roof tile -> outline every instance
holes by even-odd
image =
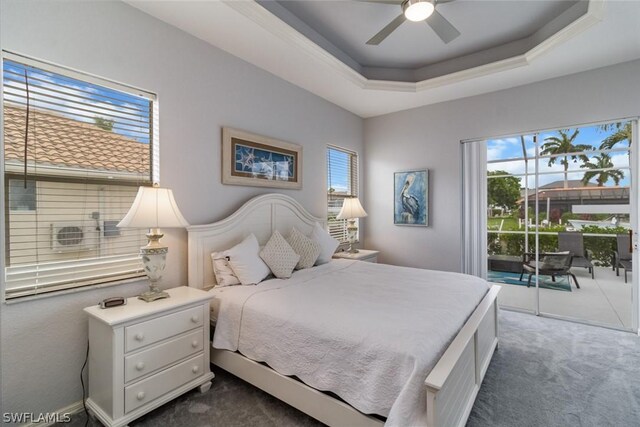
[[[128,172],[150,174],[150,146],[114,132],[106,131],[92,124],[77,121],[67,117],[49,112],[31,109],[29,118],[30,122],[29,138],[27,150],[29,161],[37,163],[104,171]],[[4,104],[5,160],[23,161],[24,157],[24,134],[26,109]]]

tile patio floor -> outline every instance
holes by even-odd
[[[567,292],[548,289],[540,289],[540,312],[557,315],[619,328],[632,329],[632,300],[631,273],[628,273],[629,277],[628,283],[624,283],[623,270],[618,277],[611,268],[601,267],[596,267],[594,281],[587,270],[582,268],[571,269],[577,278],[581,288],[577,290],[572,280],[572,292]],[[501,284],[503,288],[499,296],[499,302],[502,307],[533,311],[535,310],[535,288],[517,285]]]

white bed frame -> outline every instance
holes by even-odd
[[[498,312],[497,297],[500,287],[494,284],[449,346],[425,380],[427,427],[445,427],[464,426],[468,417],[485,374],[498,343]],[[188,266],[189,286],[208,290],[215,285],[210,256],[211,252],[224,250],[238,243],[250,233],[254,233],[262,246],[267,242],[273,231],[277,230],[286,236],[294,226],[307,235],[316,221],[326,227],[326,221],[310,214],[296,201],[288,196],[280,194],[265,194],[251,199],[232,215],[216,223],[188,227],[189,243],[189,262]],[[307,414],[330,426],[380,426],[384,424],[380,419],[363,414],[345,403],[289,377],[280,374],[268,367],[244,357],[238,353],[225,350],[211,349],[211,362]]]

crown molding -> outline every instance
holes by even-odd
[[[475,67],[415,82],[408,82],[385,80],[375,80],[366,78],[274,15],[255,1],[244,1],[224,0],[225,4],[262,27],[290,45],[292,49],[299,49],[303,51],[314,60],[318,61],[331,68],[348,81],[360,88],[365,90],[413,93],[434,89],[488,75],[502,72],[529,65],[539,57],[577,36],[602,20],[605,12],[605,0],[590,0],[586,13],[552,35],[548,37],[523,54],[514,56]],[[537,33],[531,36],[535,37]]]
[[[582,0],[540,28],[531,36],[469,55],[406,72],[404,78],[415,76],[415,80],[391,81],[383,80],[388,73],[369,75],[366,70],[355,70],[339,59],[343,57],[329,49],[323,49],[302,33],[297,31],[253,0],[236,0],[171,2],[136,0],[121,0],[137,9],[219,49],[363,118],[374,117],[427,105],[474,96],[640,59],[640,47],[637,43],[634,18],[640,10],[640,3],[602,0]]]
[[[353,83],[362,88],[366,85],[367,79],[359,73],[348,66],[289,25],[284,22],[253,0],[247,1],[223,0],[223,3],[278,37],[282,40],[292,45],[292,48],[299,48],[315,60],[320,61],[329,66]]]
[[[605,0],[589,0],[588,8],[586,13],[557,32],[544,40],[531,49],[526,53],[527,59],[530,62],[553,49],[559,45],[568,41],[574,38],[601,21],[604,17],[605,11]]]

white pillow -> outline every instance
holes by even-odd
[[[269,267],[263,261],[259,255],[260,250],[258,242],[254,234],[249,234],[241,243],[226,251],[226,253],[229,258],[229,264],[234,273],[242,285],[257,284],[267,277],[270,273]]]
[[[260,256],[268,266],[275,277],[283,279],[290,278],[292,273],[300,258],[280,233],[276,229],[262,251],[260,252]]]
[[[319,265],[324,264],[330,261],[332,257],[339,245],[339,241],[329,235],[327,231],[322,228],[319,223],[316,222],[310,236],[313,239],[320,245],[321,251],[319,256],[314,265]]]
[[[292,249],[301,257],[295,268],[299,270],[302,269],[313,267],[320,254],[321,250],[320,244],[313,239],[306,236],[294,227],[287,240]]]
[[[234,273],[229,264],[229,259],[226,251],[221,252],[215,252],[211,253],[212,264],[213,266],[213,271],[216,281],[216,287],[220,287],[237,285],[241,284],[238,278]]]

